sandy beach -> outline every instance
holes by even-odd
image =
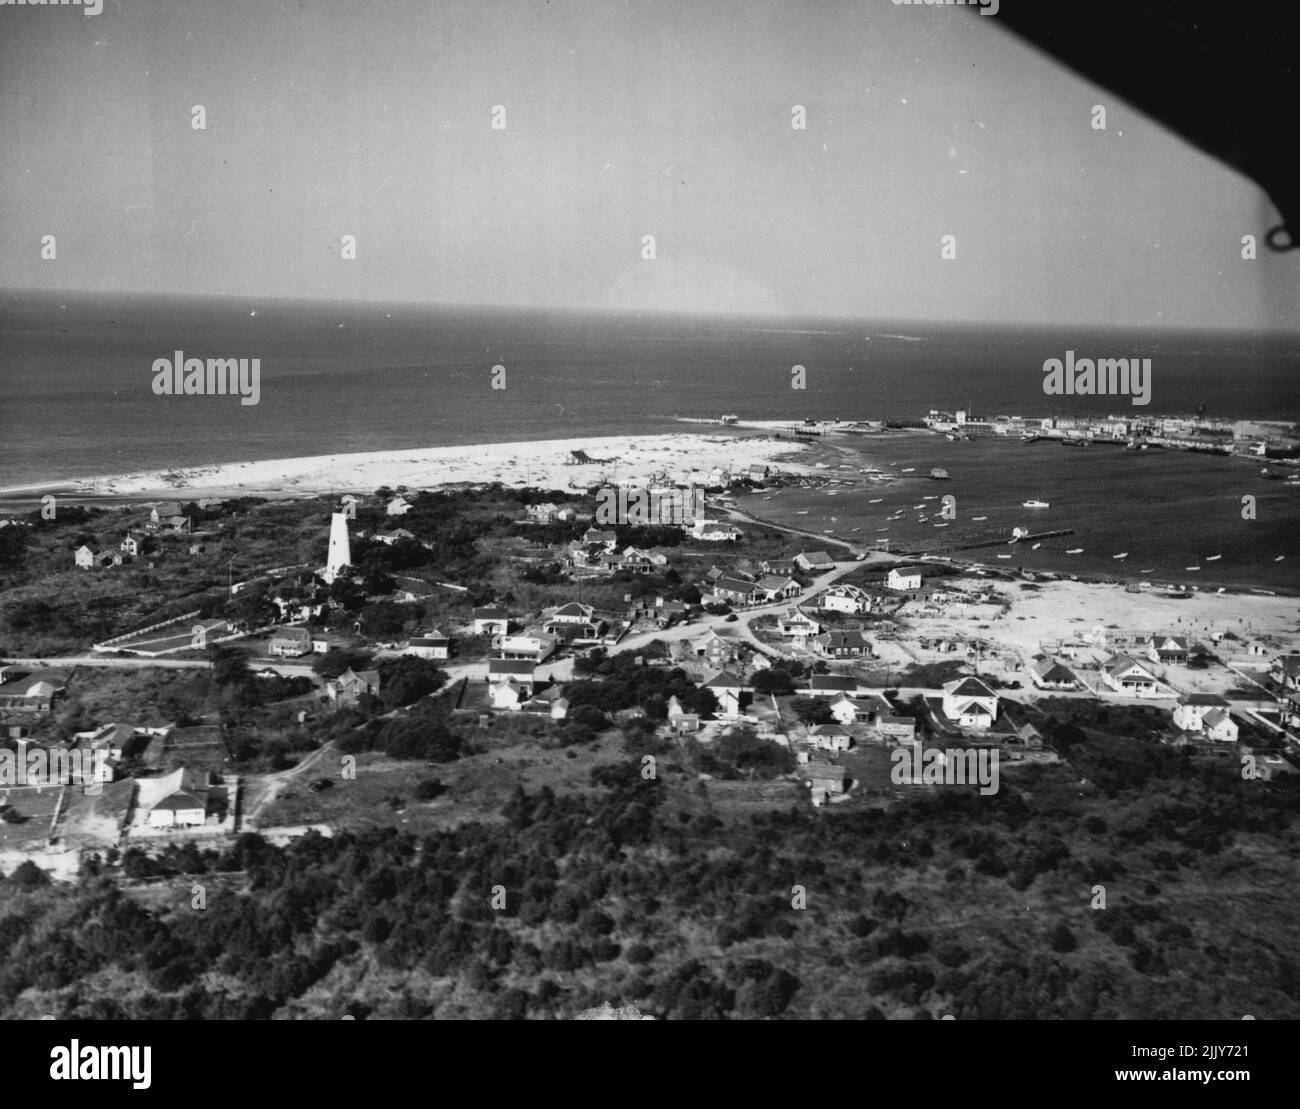
[[[505,486],[550,489],[586,488],[603,481],[641,485],[664,477],[675,483],[703,482],[714,467],[739,473],[756,464],[774,465],[784,473],[815,473],[811,466],[793,460],[805,447],[801,442],[762,435],[743,437],[721,434],[682,433],[631,437],[615,436],[340,454],[231,463],[82,479],[76,486],[83,495],[175,498],[183,496],[304,496],[336,492],[370,492],[382,486],[430,489],[446,485],[500,482]],[[569,465],[572,450],[582,450],[597,463]]]

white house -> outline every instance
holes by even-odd
[[[548,618],[548,622],[552,624],[568,624],[583,625],[592,623],[595,610],[592,606],[576,602],[569,602],[555,610]]]
[[[845,727],[855,724],[866,724],[882,714],[889,714],[892,710],[891,706],[881,698],[851,696],[846,693],[842,693],[830,702],[830,710],[837,723]]]
[[[532,686],[517,681],[512,678],[492,683],[489,690],[490,702],[493,709],[508,711],[517,711],[532,698]]]
[[[781,635],[786,637],[806,640],[808,638],[820,634],[822,627],[820,623],[801,612],[791,609],[786,615],[780,618],[779,627]]]
[[[731,525],[713,521],[697,520],[693,525],[691,533],[696,540],[715,542],[732,541],[740,539],[744,534],[739,529]]]
[[[475,634],[507,634],[509,627],[510,616],[506,610],[498,607],[479,607],[473,609],[472,614],[473,627]]]
[[[1238,726],[1231,716],[1226,708],[1215,708],[1206,713],[1203,719],[1204,732],[1208,739],[1223,742],[1236,742],[1239,734]]]
[[[268,655],[275,657],[301,657],[312,653],[312,637],[308,628],[289,626],[277,628],[273,633],[267,648]]]
[[[496,647],[503,659],[527,659],[538,665],[544,662],[557,650],[557,640],[553,636],[522,633],[502,636]]]
[[[1116,692],[1132,696],[1145,697],[1157,697],[1165,695],[1166,687],[1159,677],[1145,664],[1127,655],[1115,655],[1102,664],[1101,676],[1106,685]]]
[[[388,502],[385,509],[387,515],[392,516],[401,516],[410,511],[413,506],[404,496],[398,495]]]
[[[802,552],[794,557],[794,562],[804,572],[818,572],[834,569],[834,562],[824,551],[818,550],[809,552]]]
[[[887,588],[898,591],[915,591],[921,588],[923,579],[920,570],[914,567],[894,567],[889,570],[886,579]]]
[[[1196,732],[1204,730],[1204,717],[1214,709],[1223,709],[1227,707],[1227,701],[1219,695],[1202,693],[1193,693],[1180,696],[1173,712],[1173,722],[1180,730]]]
[[[740,695],[743,689],[742,683],[733,675],[724,669],[717,672],[703,682],[701,687],[709,689],[713,692],[718,703],[718,715],[726,717],[735,717],[741,715],[740,702]]]
[[[518,688],[521,701],[525,701],[532,697],[535,691],[535,663],[526,659],[512,659],[490,658],[488,662],[488,671],[487,680],[492,688],[493,703],[497,706],[498,696],[495,691],[495,687],[511,683]],[[501,693],[502,698],[508,696]]]
[[[90,569],[94,567],[96,559],[95,553],[87,546],[83,544],[74,551],[74,563],[77,568]]]
[[[1030,670],[1030,676],[1035,686],[1041,689],[1054,690],[1075,690],[1078,686],[1077,676],[1067,667],[1051,659],[1045,659],[1033,665]]]
[[[949,721],[962,727],[979,729],[988,728],[997,719],[999,702],[998,696],[986,685],[976,677],[965,677],[948,682],[943,687],[943,713]]]
[[[436,628],[422,635],[410,637],[406,653],[428,660],[445,660],[449,658],[450,638]]]
[[[212,789],[209,776],[203,772],[181,768],[174,771],[159,782],[162,798],[149,809],[147,822],[150,827],[183,827],[203,825],[207,818]]]
[[[802,586],[790,577],[779,575],[764,575],[757,583],[764,592],[767,601],[792,598],[802,593]]]
[[[143,544],[140,539],[128,533],[121,542],[120,549],[122,553],[132,558],[138,558],[142,552],[143,548]]]
[[[844,726],[836,724],[815,726],[810,733],[810,739],[817,749],[838,753],[849,750],[853,745],[853,737]]]
[[[823,610],[851,614],[860,614],[870,609],[870,598],[864,591],[853,585],[845,584],[837,586],[823,595],[820,600],[820,606]]]

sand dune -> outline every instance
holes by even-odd
[[[811,473],[811,467],[789,460],[805,446],[799,442],[759,436],[745,437],[685,433],[628,437],[616,436],[328,455],[234,463],[86,479],[79,484],[86,492],[175,499],[177,495],[306,495],[347,491],[368,493],[382,486],[427,489],[450,484],[498,482],[508,486],[563,489],[589,486],[602,481],[641,484],[664,472],[673,482],[703,481],[715,466],[739,472],[756,463],[776,464],[785,473]],[[579,449],[604,462],[582,465],[567,465],[571,450]]]

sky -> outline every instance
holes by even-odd
[[[975,12],[955,7],[902,7],[885,0],[645,0],[382,0],[106,0],[99,16],[75,7],[0,7],[0,287],[606,309],[983,322],[1273,330],[1298,328],[1300,255],[1269,253],[1262,239],[1278,215],[1259,188]],[[1242,259],[1242,235],[1258,237],[1258,259]],[[41,259],[44,235],[55,235],[56,258]],[[1106,130],[1093,128],[1093,105],[1106,107]],[[192,127],[193,106],[206,110],[206,130]],[[796,104],[806,109],[806,129],[791,127]],[[505,129],[492,128],[494,106],[505,107]],[[345,235],[355,236],[355,260],[343,257]],[[946,235],[955,236],[955,258],[942,258]]]

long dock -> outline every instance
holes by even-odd
[[[994,538],[987,536],[967,542],[951,544],[940,547],[926,547],[906,552],[913,555],[926,554],[944,554],[958,551],[1001,546],[1017,546],[1022,544],[1075,534],[1075,529],[1060,529],[1050,531],[1025,535],[1016,540],[1006,533]]]

